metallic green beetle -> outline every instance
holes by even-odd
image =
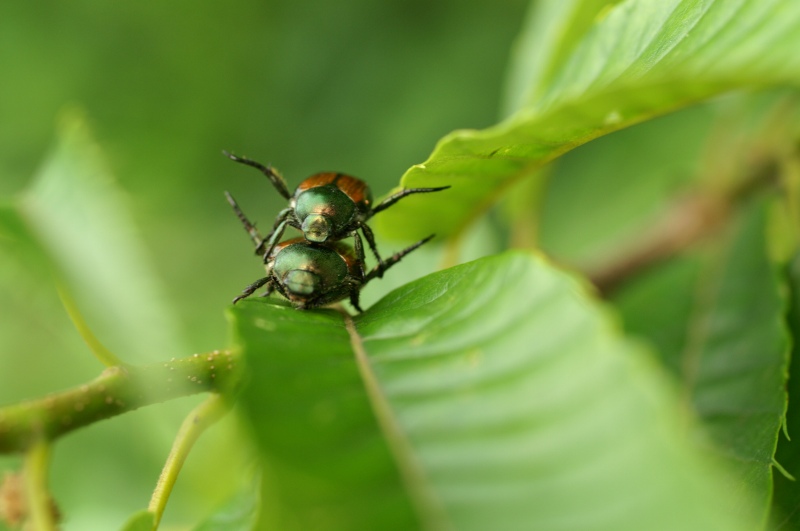
[[[291,302],[296,309],[310,309],[333,303],[348,297],[354,308],[360,312],[359,297],[360,289],[368,282],[399,261],[407,254],[433,238],[432,235],[399,252],[376,266],[367,275],[362,272],[363,263],[359,261],[350,246],[340,241],[319,243],[309,242],[301,237],[284,241],[273,246],[272,251],[265,261],[267,275],[249,285],[233,300],[233,304],[251,295],[262,286],[266,286],[265,297],[276,290]],[[226,192],[226,197],[257,247],[263,244],[263,240],[241,210],[231,195]]]
[[[365,259],[362,240],[358,232],[360,228],[380,266],[384,264],[377,250],[373,233],[365,221],[408,195],[440,191],[450,187],[419,188],[407,189],[393,194],[374,207],[371,191],[366,183],[354,177],[340,173],[326,172],[316,174],[302,181],[291,195],[283,177],[272,168],[246,158],[223,152],[227,156],[237,162],[259,169],[270,181],[279,193],[290,202],[288,207],[280,211],[270,234],[256,249],[256,253],[262,255],[265,261],[281,238],[287,225],[301,230],[308,242],[321,243],[334,241],[353,236],[356,255],[364,274]],[[378,277],[382,276],[385,267],[380,267]]]

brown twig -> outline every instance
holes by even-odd
[[[608,296],[623,283],[681,252],[711,235],[719,229],[741,203],[777,181],[778,167],[776,160],[771,159],[755,164],[752,172],[733,187],[718,193],[698,193],[680,200],[672,206],[650,227],[644,230],[634,243],[620,253],[617,258],[590,271],[586,274],[603,296]]]

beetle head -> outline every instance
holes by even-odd
[[[309,214],[303,221],[301,229],[304,234],[305,238],[309,241],[317,243],[321,243],[326,241],[332,232],[332,224],[330,218],[324,214]]]
[[[311,271],[299,269],[288,271],[283,279],[283,283],[287,290],[293,294],[301,296],[306,296],[314,294],[320,288],[321,280],[318,275]]]

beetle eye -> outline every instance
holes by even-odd
[[[299,295],[310,295],[316,292],[320,284],[320,278],[314,273],[310,271],[297,269],[287,272],[283,279],[283,283],[288,290],[294,294]]]
[[[329,218],[321,214],[309,214],[303,222],[301,227],[306,239],[312,242],[319,243],[325,242],[328,238],[331,232],[331,224]]]

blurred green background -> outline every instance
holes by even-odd
[[[24,189],[53,144],[55,123],[66,107],[83,108],[109,168],[125,191],[150,258],[177,318],[186,352],[152,353],[155,360],[225,347],[228,335],[223,310],[234,294],[262,271],[247,238],[221,194],[230,189],[251,217],[267,225],[282,204],[276,193],[259,173],[236,165],[220,155],[222,148],[276,165],[292,187],[312,172],[342,170],[367,180],[379,197],[395,185],[406,168],[427,158],[437,139],[454,128],[484,128],[497,120],[509,50],[521,24],[527,1],[391,1],[343,0],[335,3],[274,1],[123,3],[85,0],[2,2],[0,9],[0,198],[7,200]],[[198,398],[148,408],[77,432],[55,445],[52,478],[54,493],[65,514],[65,529],[117,529],[129,514],[145,506],[180,421]],[[0,404],[39,396],[93,379],[101,369],[72,328],[51,285],[31,275],[24,265],[0,256]],[[180,529],[201,519],[233,493],[249,462],[243,431],[232,416],[206,434],[190,457],[166,512],[164,529]],[[3,456],[0,469],[15,469],[19,460]]]

